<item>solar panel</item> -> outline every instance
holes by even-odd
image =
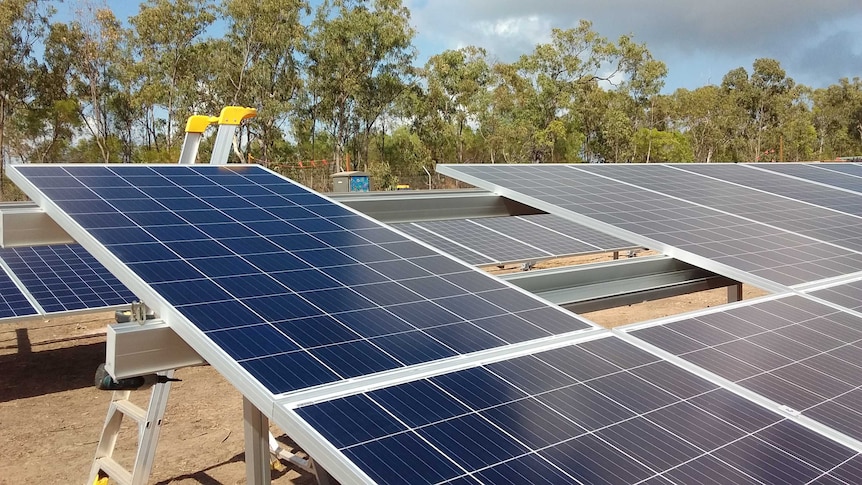
[[[856,251],[862,250],[862,235],[855,231],[862,221],[858,218],[802,202],[702,176],[689,171],[688,166],[679,169],[656,165],[611,166],[600,172],[622,182],[635,183],[641,187],[678,197],[694,203],[713,208],[814,239],[838,245]],[[818,194],[821,202],[832,194],[855,197],[857,204],[862,204],[862,197],[809,183],[807,194]],[[756,173],[748,176],[749,180],[760,180],[773,175]],[[795,191],[802,193],[795,199],[804,198],[805,191],[797,187]]]
[[[299,405],[295,412],[377,484],[459,483],[573,483],[606,484],[659,483],[807,483],[852,475],[860,469],[858,453],[620,340],[610,337],[540,352],[328,400]]]
[[[855,215],[862,215],[862,196],[856,193],[811,183],[807,181],[767,171],[761,169],[769,168],[758,164],[692,164],[683,166],[675,165],[677,169],[699,174],[738,184],[793,199]],[[782,205],[778,210],[785,213],[789,208]],[[797,218],[797,225],[805,222]],[[757,173],[752,173],[752,169],[760,169]],[[802,228],[810,227],[802,224]]]
[[[862,409],[853,401],[862,395],[862,318],[800,296],[789,296],[630,331],[631,335],[793,410],[858,440],[862,440]]]
[[[546,251],[542,248],[528,243],[518,238],[517,234],[508,235],[501,231],[490,228],[480,220],[464,219],[455,219],[451,220],[427,221],[414,223],[431,233],[460,243],[475,250],[476,252],[493,257],[496,262],[509,262],[536,259],[547,259],[553,257],[553,253]]]
[[[0,319],[6,319],[15,317],[30,316],[38,314],[38,312],[19,288],[6,272],[4,268],[0,267]]]
[[[538,208],[582,223],[627,240],[669,253],[678,258],[716,272],[768,288],[775,287],[774,283],[789,286],[853,273],[862,268],[862,254],[838,247],[831,243],[785,230],[772,223],[758,222],[750,217],[761,213],[766,222],[772,214],[766,209],[778,209],[783,199],[740,187],[750,197],[748,202],[738,200],[739,194],[733,191],[734,186],[660,166],[520,165],[440,165],[440,172]],[[739,211],[748,203],[746,218],[707,205],[740,204]],[[805,212],[788,220],[803,220],[818,212]],[[810,211],[824,210],[806,206]],[[849,217],[834,213],[829,214],[836,217]],[[829,227],[818,227],[827,232]]]
[[[845,164],[841,163],[831,164],[800,164],[793,163],[789,164],[759,164],[758,167],[767,170],[797,177],[801,179],[813,181],[842,188],[856,192],[862,192],[862,170],[854,164]]]
[[[810,292],[810,295],[841,306],[856,311],[862,311],[862,281],[857,281],[837,285],[822,289]]]
[[[132,293],[90,254],[79,245],[78,244],[11,248],[0,249],[0,257],[7,265],[46,313],[63,312],[86,309],[95,309],[128,304],[136,299]]]
[[[602,251],[609,251],[635,248],[637,245],[585,226],[551,214],[540,214],[525,216],[516,216],[515,218],[560,234],[567,238],[571,238]],[[568,241],[562,240],[562,246],[555,250],[559,254],[564,254],[569,244]],[[557,238],[549,235],[551,242]],[[585,252],[589,248],[583,248]]]
[[[549,214],[444,220],[393,224],[392,226],[470,264],[479,265],[501,264],[537,260],[634,248],[636,245],[556,216]]]
[[[593,328],[589,323],[406,238],[373,221],[260,167],[244,166],[27,165],[14,167],[16,182],[36,200],[51,200],[44,209],[174,327],[205,359],[228,375],[245,394],[259,395],[261,388],[272,395],[559,334]]]
[[[498,259],[481,253],[467,246],[461,241],[456,241],[430,231],[415,223],[397,223],[390,225],[403,232],[467,263],[478,266],[490,265],[499,263]]]

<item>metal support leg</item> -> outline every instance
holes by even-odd
[[[271,482],[269,440],[269,427],[268,418],[261,413],[245,396],[243,402],[244,431],[245,441],[246,483],[258,485],[269,485]]]
[[[727,287],[727,301],[728,303],[740,301],[743,299],[743,283],[738,283]]]

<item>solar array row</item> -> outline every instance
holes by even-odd
[[[10,175],[33,199],[50,201],[43,207],[149,304],[159,309],[175,330],[255,403],[266,402],[280,428],[314,430],[300,435],[299,446],[323,451],[317,462],[342,472],[336,479],[388,483],[847,483],[855,483],[862,472],[862,459],[846,438],[856,436],[856,354],[862,334],[854,315],[797,295],[685,320],[698,328],[684,335],[687,323],[644,329],[629,334],[696,364],[733,384],[707,380],[477,270],[464,265],[257,166],[12,166]],[[558,166],[548,179],[569,183],[524,198],[553,209],[556,202],[572,213],[583,210],[613,229],[613,224],[653,224],[649,216],[661,214],[654,235],[744,235],[760,250],[734,253],[743,262],[777,248],[796,249],[782,274],[805,282],[836,270],[803,270],[801,263],[831,260],[853,269],[857,253],[786,230],[587,172]],[[825,436],[729,390],[738,384],[800,411],[835,431]],[[700,347],[672,347],[678,334]],[[518,192],[542,185],[527,177]],[[764,261],[754,270],[770,268],[775,262]],[[679,219],[689,224],[668,230]]]
[[[799,296],[791,296],[634,331],[631,334],[659,348],[768,398],[858,440],[862,440],[862,370],[862,318]]]
[[[0,249],[0,257],[45,313],[55,313],[89,309],[96,309],[128,304],[137,298],[113,275],[79,244],[62,245],[42,246]]]
[[[478,367],[300,407],[295,411],[379,484],[447,483],[470,484],[576,483],[585,484],[670,484],[853,483],[862,469],[862,457],[854,451],[618,339],[610,337],[498,362]]]
[[[860,220],[852,208],[862,203],[862,194],[784,176],[740,165],[611,165],[475,165],[441,166],[441,172],[523,202],[645,245],[675,251],[674,255],[694,264],[712,266],[707,268],[720,273],[737,272],[727,275],[738,278],[747,274],[763,280],[789,286],[855,273],[862,268],[862,234],[858,229]],[[800,199],[789,198],[801,182],[810,190]],[[843,176],[851,181],[844,184],[862,191],[862,177]],[[815,205],[829,200],[839,201],[829,206]],[[786,178],[789,185],[777,183],[775,177]]]
[[[550,214],[523,216],[443,220],[393,224],[396,228],[468,263],[477,266],[554,258],[582,254],[630,249],[636,245],[587,227]]]
[[[29,181],[85,231],[94,244],[105,248],[146,283],[149,291],[180,312],[208,341],[206,348],[195,349],[207,359],[217,347],[272,395],[592,327],[585,321],[399,235],[380,224],[259,167],[169,166],[19,166]]]

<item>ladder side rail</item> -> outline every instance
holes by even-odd
[[[146,485],[153,468],[158,441],[165,414],[172,383],[168,382],[155,384],[153,387],[145,421],[139,434],[139,442],[134,464],[132,470],[132,480],[131,485]],[[169,378],[173,378],[175,370],[171,370],[162,374]]]

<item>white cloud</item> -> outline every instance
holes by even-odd
[[[858,66],[862,64],[862,10],[858,0],[829,0],[788,2],[784,0],[727,0],[716,2],[698,2],[687,0],[607,0],[602,2],[577,0],[406,0],[419,34],[417,41],[422,55],[426,57],[446,49],[466,45],[476,45],[485,48],[495,57],[508,62],[530,51],[537,42],[547,42],[551,28],[573,28],[581,19],[592,20],[594,31],[613,40],[624,34],[632,34],[636,41],[645,43],[655,57],[666,62],[670,70],[669,81],[679,78],[678,84],[706,85],[705,74],[714,83],[719,83],[726,72],[740,66],[750,70],[752,61],[760,56],[778,59],[791,76],[800,82],[811,84],[836,82],[840,77],[858,75]]]

